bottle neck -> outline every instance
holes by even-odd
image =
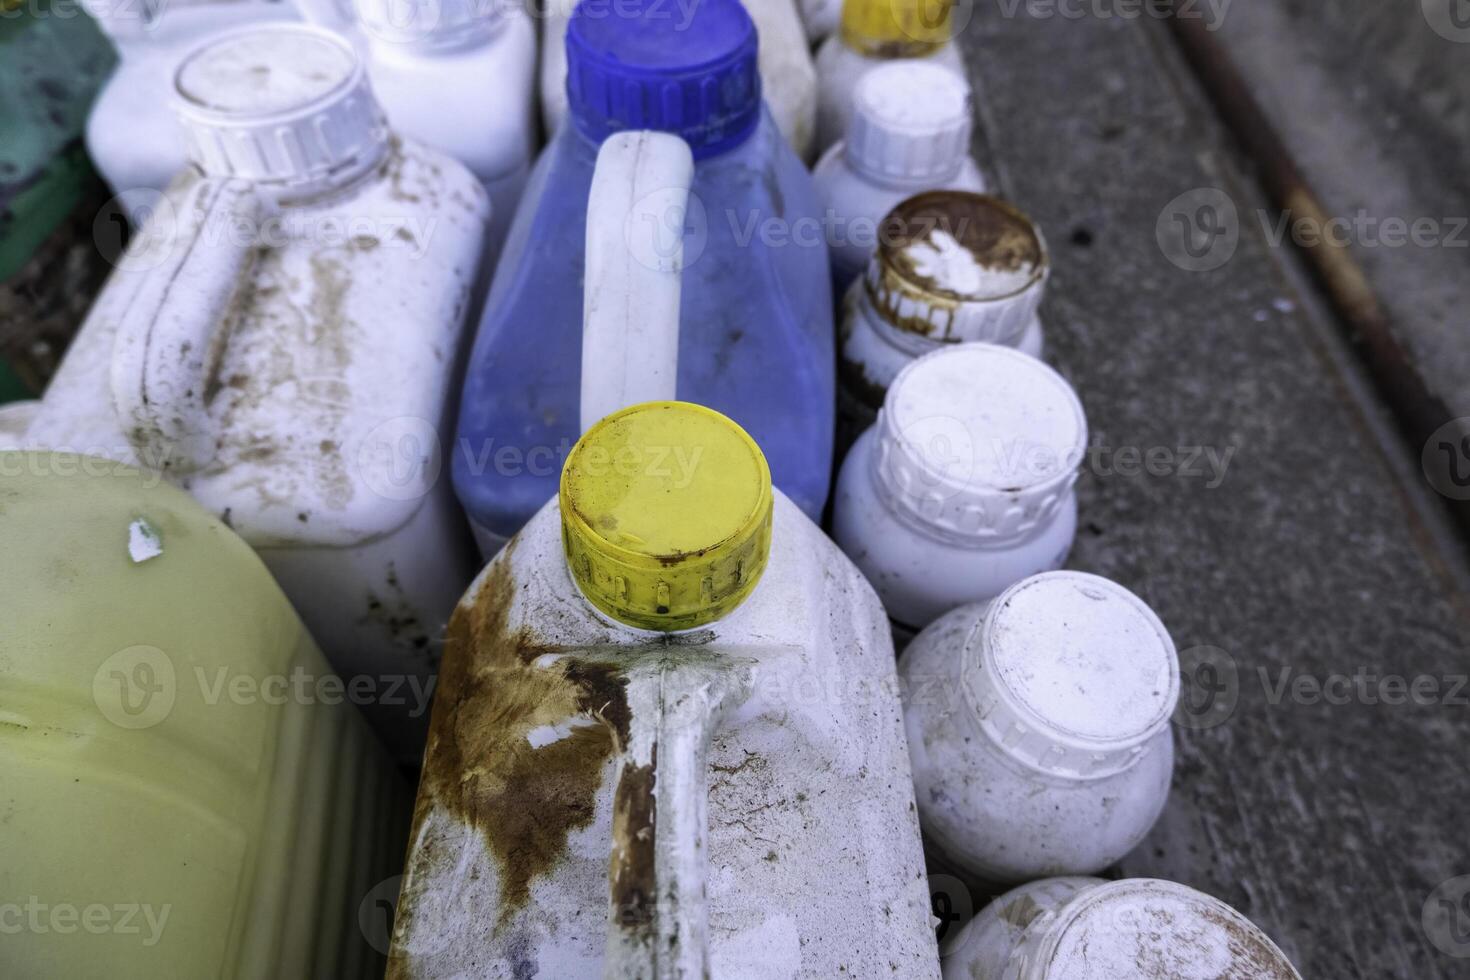
[[[506,16],[480,17],[452,27],[431,29],[418,36],[408,32],[401,37],[363,29],[374,58],[384,60],[419,59],[428,60],[460,56],[493,44],[506,29]]]

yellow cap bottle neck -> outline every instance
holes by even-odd
[[[840,36],[846,45],[864,56],[889,59],[925,57],[936,53],[952,39],[953,0],[846,0],[843,9]]]
[[[679,402],[654,402],[625,409],[604,419],[586,433],[569,455],[562,477],[560,493],[564,550],[572,577],[591,604],[616,621],[642,629],[671,632],[696,628],[727,616],[750,596],[766,567],[771,543],[773,496],[768,466],[757,444],[733,421],[706,408]]]

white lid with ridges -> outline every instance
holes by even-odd
[[[208,175],[301,189],[357,175],[378,162],[387,148],[388,133],[383,114],[371,92],[364,69],[349,43],[328,30],[297,24],[273,24],[219,35],[190,53],[175,75],[175,108],[192,160]]]
[[[1099,576],[1063,570],[1035,576],[1018,583],[996,599],[966,645],[962,683],[986,733],[1011,756],[1052,774],[1085,778],[1107,775],[1128,767],[1154,737],[1167,727],[1179,696],[1180,672],[1176,650],[1166,628],[1146,603],[1123,587]]]
[[[969,152],[972,121],[971,86],[953,70],[926,61],[905,59],[885,64],[867,73],[858,84],[853,97],[854,113],[847,136],[846,155],[852,169],[871,178],[924,188],[953,178],[960,170]]]
[[[890,386],[877,425],[876,476],[888,502],[909,522],[977,543],[1023,535],[1051,518],[1076,481],[1087,442],[1087,423],[1081,403],[1069,383],[1048,365],[1015,350],[991,344],[956,344],[936,350],[907,366]]]

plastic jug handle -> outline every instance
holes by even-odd
[[[182,473],[200,469],[211,461],[217,449],[217,423],[209,407],[219,387],[218,374],[229,334],[222,328],[254,258],[253,238],[240,230],[261,227],[267,207],[244,181],[202,180],[192,190],[186,204],[178,208],[175,228],[144,227],[145,246],[158,246],[159,263],[142,276],[138,290],[120,315],[111,360],[111,389],[117,416],[145,465]]]
[[[587,212],[581,399],[581,421],[583,432],[612,412],[636,403],[674,399],[677,385],[680,298],[684,254],[683,233],[694,166],[690,147],[675,135],[631,130],[610,136],[599,150]]]
[[[628,739],[614,796],[613,840],[609,871],[610,913],[604,980],[700,980],[710,975],[706,886],[707,856],[708,745],[724,719],[750,696],[754,686],[751,667],[723,657],[702,662],[656,663],[631,673],[627,689],[631,714]]]

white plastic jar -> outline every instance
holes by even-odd
[[[1012,347],[1038,359],[1044,352],[1044,332],[1038,313],[1050,272],[1050,258],[1040,230],[1021,211],[996,198],[956,191],[934,191],[908,198],[892,210],[882,223],[879,243],[863,279],[848,289],[839,329],[839,454],[872,423],[891,383],[906,366],[927,353],[958,343],[983,342]]]
[[[188,164],[187,150],[170,105],[173,77],[181,61],[195,45],[213,34],[258,23],[296,19],[292,4],[275,2],[169,3],[158,0],[88,0],[84,7],[113,42],[120,56],[118,65],[93,104],[84,135],[88,153],[132,224],[139,225],[153,211],[169,182]]]
[[[358,27],[373,91],[395,131],[454,157],[479,179],[492,200],[491,243],[493,253],[503,241],[528,176],[539,137],[535,88],[537,48],[535,27],[527,11],[519,5],[468,0],[355,0]]]
[[[904,370],[890,390],[878,422],[859,438],[840,470],[834,508],[834,537],[878,591],[892,620],[918,630],[959,605],[994,598],[1017,581],[1064,565],[1074,539],[1078,513],[1074,487],[1088,438],[1083,407],[1068,382],[1046,364],[1015,351],[989,344],[964,344],[930,354]]]
[[[1051,875],[1097,873],[1128,854],[1152,828],[1167,800],[1173,766],[1172,714],[1179,698],[1180,671],[1175,647],[1161,621],[1141,599],[1108,579],[1065,570],[1034,576],[1012,587],[992,602],[964,606],[940,618],[909,644],[900,668],[907,695],[905,719],[922,828],[931,849],[943,864],[979,883],[1004,885]]]
[[[842,292],[864,271],[878,244],[877,232],[885,217],[906,198],[924,191],[942,189],[983,192],[986,182],[969,152],[973,110],[969,84],[956,73],[923,61],[899,60],[874,69],[860,81],[854,96],[855,112],[847,137],[830,147],[813,172],[826,207],[835,286]]]
[[[876,67],[900,59],[916,59],[934,63],[963,77],[966,73],[962,56],[952,37],[952,0],[844,0],[839,29],[821,44],[816,59],[817,89],[817,151],[821,153],[846,136],[854,109],[853,96],[861,79]]]
[[[1181,884],[1153,879],[1105,880],[1070,876],[1032,882],[997,898],[963,929],[946,950],[942,971],[946,980],[1298,980],[1301,976],[1278,946],[1255,925],[1226,903]]]

